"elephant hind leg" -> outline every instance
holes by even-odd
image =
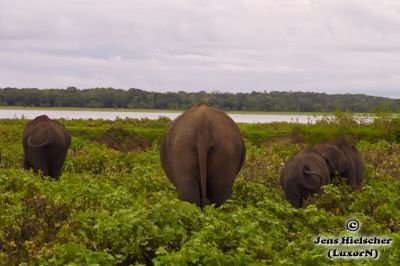
[[[26,157],[25,155],[24,157],[24,161],[23,165],[25,170],[30,170],[28,169],[32,168],[32,166],[29,161]]]
[[[43,176],[47,176],[49,173],[48,165],[47,161],[47,157],[46,153],[42,150],[37,150],[33,151],[30,151],[29,162],[28,160],[24,160],[24,167],[27,166],[29,170],[30,167],[33,168],[35,174],[38,174],[40,171]]]
[[[180,169],[176,169],[176,177],[173,183],[175,186],[181,200],[196,204],[199,207],[201,203],[200,190],[200,183],[194,172],[190,167],[182,165]]]
[[[181,200],[187,201],[195,204],[199,207],[201,205],[200,182],[198,166],[198,161],[196,153],[191,152],[192,151],[187,151],[182,151],[175,153],[174,161],[170,168],[174,174],[170,180],[176,188],[177,191]]]
[[[226,175],[224,174],[217,175],[213,175],[211,179],[208,180],[209,184],[208,189],[209,193],[209,197],[210,203],[214,203],[216,207],[217,207],[221,206],[224,202],[230,198],[232,193],[233,182],[235,175],[230,173]]]
[[[49,167],[49,174],[52,178],[57,179],[61,176],[61,173],[64,162],[66,157],[66,153],[62,153],[54,156],[55,157],[52,161],[51,165]]]
[[[237,163],[235,161],[236,158],[228,158],[222,155],[216,156],[210,158],[208,162],[207,188],[210,203],[213,203],[218,207],[223,204],[226,200],[230,198],[232,193],[233,185],[237,170]]]
[[[200,198],[200,186],[199,181],[195,178],[190,176],[186,176],[186,178],[181,179],[176,187],[178,193],[181,200],[188,201],[186,202],[197,204],[195,205],[200,206],[201,203]]]
[[[43,162],[39,164],[35,167],[36,166],[33,166],[34,172],[35,174],[39,174],[39,173],[43,176],[48,176],[49,174],[49,170],[46,162]]]

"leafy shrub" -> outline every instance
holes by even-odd
[[[65,163],[63,176],[57,181],[34,175],[32,171],[21,170],[23,152],[21,142],[22,130],[27,120],[0,120],[0,145],[2,158],[0,164],[0,262],[5,265],[224,265],[374,265],[378,264],[397,265],[400,258],[400,182],[399,145],[393,135],[399,127],[393,119],[388,124],[355,125],[347,114],[336,121],[326,120],[314,125],[283,123],[240,125],[247,147],[247,157],[243,168],[235,182],[232,197],[218,209],[208,205],[202,210],[191,204],[179,200],[176,191],[164,174],[160,165],[158,144],[170,121],[166,119],[152,120],[119,119],[115,121],[97,120],[68,120],[62,121],[73,134],[73,140]],[[366,162],[367,174],[362,191],[352,191],[345,180],[338,178],[333,185],[325,186],[325,194],[309,197],[303,209],[294,209],[284,198],[279,182],[280,171],[287,160],[303,146],[343,135],[355,141]],[[367,235],[386,235],[394,239],[393,245],[383,249],[379,261],[357,260],[328,260],[324,247],[312,245],[316,235],[340,235],[346,233],[344,225],[349,218],[357,218],[362,224],[361,233]],[[136,137],[147,139],[151,145],[144,151],[117,151],[95,141],[101,135],[111,136],[119,143],[127,143]],[[279,138],[289,138],[288,142],[278,142]],[[299,141],[293,140],[296,133]]]

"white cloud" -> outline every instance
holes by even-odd
[[[393,0],[283,0],[279,1],[267,0],[198,1],[174,0],[169,1],[109,0],[71,0],[67,1],[45,0],[19,1],[1,0],[0,5],[0,86],[31,87],[65,87],[73,85],[82,88],[101,86],[125,88],[133,87],[159,91],[176,90],[196,91],[201,90],[240,91],[263,90],[309,90],[333,93],[363,93],[383,95],[400,98],[400,2]]]

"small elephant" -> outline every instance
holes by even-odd
[[[343,139],[339,139],[332,142],[318,144],[314,148],[326,161],[329,167],[330,171],[330,175],[331,179],[338,175],[347,179],[348,184],[352,186],[355,189],[360,189],[362,185],[365,174],[365,164],[363,159],[361,155],[358,151],[355,146]]]
[[[305,148],[292,157],[285,165],[280,177],[280,181],[284,191],[286,199],[296,208],[300,208],[302,206],[303,200],[313,193],[322,193],[321,187],[330,183],[330,177],[328,167],[326,161],[312,148]]]
[[[344,153],[338,146],[333,143],[322,143],[314,146],[314,148],[325,160],[328,166],[331,180],[340,173],[344,172],[348,167],[348,163]]]
[[[61,174],[61,170],[65,160],[67,152],[71,142],[71,136],[67,131],[63,125],[56,121],[49,118],[45,115],[42,115],[27,123],[24,131],[22,140],[24,152],[24,169],[28,170],[28,169],[33,168],[36,174],[40,169],[44,176],[50,176],[56,180]]]
[[[213,203],[218,207],[230,197],[235,177],[241,168],[245,158],[245,147],[242,135],[239,129],[235,123],[226,113],[221,110],[209,107],[205,104],[199,104],[186,111],[172,122],[160,147],[160,157],[163,168],[167,176],[176,188],[181,199],[202,207],[206,204]]]

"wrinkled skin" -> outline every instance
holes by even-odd
[[[361,155],[358,151],[355,146],[343,139],[340,139],[329,143],[325,143],[319,144],[314,147],[319,154],[325,159],[330,168],[330,174],[331,178],[336,176],[340,176],[347,179],[348,184],[352,186],[355,189],[360,189],[362,185],[365,174],[365,166],[364,161]]]
[[[24,169],[28,170],[28,169],[33,168],[35,173],[41,171],[44,176],[50,176],[55,179],[59,178],[66,156],[69,147],[71,142],[71,135],[66,130],[62,124],[50,119],[46,116],[42,115],[27,123],[23,135],[23,140],[22,138],[24,153]]]
[[[322,193],[321,187],[330,183],[330,179],[328,167],[324,159],[312,148],[305,148],[291,158],[285,165],[280,177],[280,181],[284,191],[286,199],[296,208],[300,208],[302,206],[303,200],[313,193]]]
[[[230,197],[235,178],[242,166],[245,156],[245,147],[241,133],[237,126],[229,116],[224,112],[218,109],[212,108],[204,104],[200,104],[193,107],[186,111],[172,122],[160,147],[160,157],[163,168],[167,176],[176,188],[181,199],[195,204],[199,206],[203,206],[208,203],[213,203],[218,207]]]

